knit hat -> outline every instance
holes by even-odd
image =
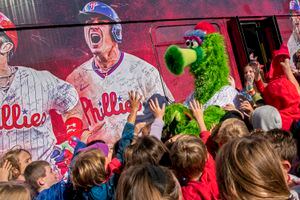
[[[97,142],[91,145],[86,147],[79,150],[77,151],[80,152],[85,151],[93,149],[98,149],[102,151],[106,158],[108,156],[109,150],[108,145],[104,143],[100,142]]]
[[[268,105],[264,105],[266,106],[263,106],[256,108],[252,114],[251,119],[252,124],[254,129],[261,129],[265,131],[268,131],[276,128],[281,129],[282,127],[282,122],[280,114],[276,108],[272,106]]]

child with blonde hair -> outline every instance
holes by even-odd
[[[0,199],[3,200],[31,200],[31,196],[30,189],[25,186],[24,184],[16,182],[0,182]]]
[[[223,121],[221,122],[213,128],[212,133],[208,131],[204,122],[203,111],[203,107],[198,101],[194,100],[190,103],[190,107],[195,118],[200,128],[200,137],[204,143],[205,143],[210,154],[214,157],[215,157],[219,147],[220,147],[227,142],[237,137],[242,137],[246,135],[249,135],[249,131],[244,121],[240,120],[240,113],[237,114],[239,118],[235,117],[231,118],[231,117],[223,119]],[[232,115],[227,115],[230,116]]]
[[[224,145],[223,145],[216,158],[217,176],[221,199],[228,200],[234,200],[238,199],[245,200],[253,199],[258,200],[268,199],[277,200],[286,200],[291,199],[286,179],[280,161],[280,159],[276,152],[265,138],[251,136],[244,136],[246,137],[233,139]]]
[[[7,181],[14,180],[25,181],[24,175],[24,171],[27,165],[31,163],[32,162],[32,158],[30,152],[24,149],[20,148],[16,148],[14,149],[8,150],[0,159],[0,173],[1,171],[0,177],[0,181]]]
[[[216,133],[213,138],[214,138],[214,140],[219,146],[220,147],[224,144],[233,139],[238,137],[238,138],[242,137],[246,135],[249,135],[249,131],[245,123],[239,119],[235,118],[229,118],[220,123],[216,129]]]

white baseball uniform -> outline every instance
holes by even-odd
[[[37,71],[33,69],[19,66],[16,71],[15,76],[9,88],[5,94],[0,97],[0,150],[0,154],[17,145],[30,151],[34,160],[42,159],[45,160],[49,160],[49,157],[53,148],[56,143],[56,139],[52,129],[51,120],[49,114],[49,109],[55,109],[62,114],[72,109],[77,103],[79,98],[75,88],[68,83],[59,79],[47,71]]]
[[[222,107],[226,106],[227,104],[231,104],[236,106],[237,108],[239,105],[239,101],[237,97],[238,93],[238,91],[233,87],[229,85],[225,85],[227,86],[224,86],[211,97],[203,106],[204,110],[205,109],[210,106],[214,105]],[[185,101],[184,104],[185,105],[188,107],[189,107],[189,103],[194,99],[195,94],[196,93],[192,92]]]
[[[288,39],[287,46],[289,51],[290,57],[290,65],[292,69],[296,69],[296,67],[293,61],[293,56],[298,50],[299,48],[300,50],[300,44],[298,40],[295,38],[297,37],[295,32],[293,32],[290,36],[289,41]]]
[[[135,56],[122,52],[121,51],[119,60],[111,69],[108,73],[104,74],[100,73],[94,63],[93,58],[92,58],[77,68],[68,76],[67,81],[74,85],[79,95],[86,123],[91,128],[100,123],[105,122],[102,133],[101,139],[110,145],[114,144],[119,138],[126,121],[128,114],[130,111],[128,97],[128,92],[131,90],[137,91],[144,97],[144,102],[148,101],[150,97],[161,96],[159,97],[166,96],[173,102],[173,97],[167,87],[161,82],[161,78],[157,69],[143,60]],[[137,121],[147,121],[153,117],[146,103],[145,103],[139,112]],[[163,87],[165,87],[165,93],[163,88]],[[164,100],[166,98],[160,98]]]

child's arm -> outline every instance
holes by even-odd
[[[197,122],[200,128],[200,131],[207,131],[206,124],[205,126],[203,115],[203,107],[199,102],[194,99],[190,103],[190,107]]]
[[[203,107],[199,102],[194,99],[194,100],[190,102],[190,107],[197,122],[200,128],[200,137],[205,144],[210,136],[210,132],[208,131],[207,130],[206,126],[204,122],[203,113]]]
[[[265,83],[261,80],[263,79],[260,79],[256,81],[255,79],[255,84],[257,88],[260,93],[263,93],[265,88]]]
[[[122,163],[123,161],[123,155],[126,147],[129,146],[133,138],[134,134],[134,125],[139,108],[141,105],[140,100],[141,102],[141,95],[140,95],[136,92],[131,91],[130,90],[129,95],[130,109],[131,107],[130,113],[127,119],[127,123],[126,123],[122,133],[122,136],[119,142],[116,155],[117,159],[119,159]]]
[[[72,161],[77,154],[78,154],[79,150],[86,147],[87,146],[86,144],[89,137],[92,133],[93,132],[88,131],[84,131],[81,136],[80,140],[76,141],[77,143],[74,149],[74,151]]]
[[[300,91],[299,84],[294,76],[290,66],[290,63],[288,58],[287,58],[283,61],[285,62],[280,62],[280,66],[281,65],[284,72],[288,79],[289,80],[293,83],[297,90],[300,95]]]
[[[109,174],[109,179],[104,183],[100,185],[97,185],[91,188],[89,192],[89,196],[93,199],[110,199],[114,196],[115,187],[117,184],[117,177],[114,170],[118,170],[118,168],[122,165],[123,161],[123,155],[126,148],[131,142],[133,138],[134,134],[134,125],[139,107],[142,105],[140,104],[141,96],[136,92],[130,91],[129,94],[128,92],[129,96],[130,108],[131,108],[130,113],[127,119],[127,123],[126,123],[122,133],[122,136],[118,143],[118,146],[116,152],[116,158],[113,158],[108,167]]]
[[[264,89],[267,84],[263,82],[261,75],[261,69],[262,65],[257,61],[257,57],[254,57],[253,53],[251,56],[250,54],[250,59],[252,62],[252,64],[256,64],[254,66],[254,71],[255,75],[254,79],[256,87],[260,93],[263,93]]]
[[[163,117],[165,113],[165,104],[162,105],[162,107],[160,107],[157,97],[154,102],[152,99],[151,99],[149,103],[150,107],[151,110],[155,118],[154,122],[152,123],[150,131],[150,135],[151,135],[161,140],[162,131],[164,124]]]

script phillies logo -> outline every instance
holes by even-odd
[[[129,100],[125,101],[118,102],[117,94],[114,92],[109,93],[111,94],[105,93],[102,94],[102,99],[100,104],[99,107],[94,107],[91,100],[85,97],[81,97],[80,99],[84,113],[90,125],[92,124],[91,119],[91,117],[94,122],[95,123],[99,121],[103,121],[105,117],[109,117],[113,115],[117,115],[121,114],[130,113],[130,104]],[[142,105],[140,103],[139,110],[139,112],[142,108]]]
[[[1,122],[0,126],[0,130],[5,130],[18,129],[36,127],[40,126],[45,123],[46,119],[46,113],[35,113],[30,116],[29,116],[22,114],[20,105],[16,104],[11,105],[5,104],[1,107],[1,115],[2,117],[0,121]]]

